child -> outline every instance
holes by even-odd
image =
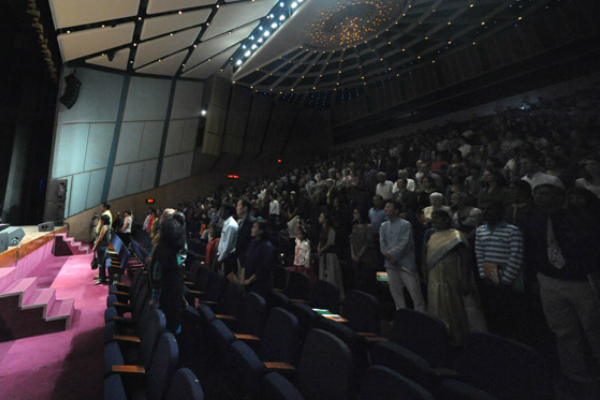
[[[299,225],[295,241],[294,266],[287,268],[291,271],[301,272],[306,274],[310,267],[310,242],[307,238],[307,235],[304,227],[300,226]]]

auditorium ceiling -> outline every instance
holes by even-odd
[[[59,54],[50,55],[72,67],[87,66],[138,75],[204,80],[215,74],[223,74],[235,82],[256,90],[302,93],[360,86],[390,76],[401,76],[422,63],[431,63],[451,52],[470,46],[476,46],[478,41],[516,24],[551,4],[550,0],[125,0],[49,0],[52,26],[42,26],[51,30],[57,41]],[[37,23],[34,9],[37,0],[29,0],[29,12]]]

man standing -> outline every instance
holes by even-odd
[[[223,223],[222,233],[218,248],[217,260],[221,273],[226,277],[237,271],[236,246],[238,229],[238,225],[233,217],[236,213],[235,208],[231,203],[223,203],[220,210],[220,216]]]
[[[124,217],[123,222],[121,228],[121,238],[125,245],[128,246],[130,242],[130,238],[132,225],[132,220],[131,211],[127,210],[124,213]]]
[[[563,207],[565,200],[565,191],[554,184],[539,184],[534,190],[534,203],[539,209],[534,212],[528,234],[528,258],[537,272],[543,310],[550,328],[556,336],[558,354],[562,372],[574,387],[578,384],[588,384],[598,379],[598,371],[593,372],[588,361],[600,366],[600,301],[595,283],[600,272],[599,263],[598,245],[591,230],[599,227],[587,227],[568,210]]]
[[[521,172],[525,174],[521,179],[527,181],[531,186],[533,191],[539,184],[550,184],[558,186],[560,188],[564,189],[564,186],[562,182],[558,177],[544,173],[542,171],[541,163],[539,154],[535,153],[527,153],[522,155],[519,162],[521,170]]]
[[[384,266],[387,272],[389,279],[390,290],[395,303],[396,309],[406,308],[403,290],[406,287],[413,301],[415,310],[425,313],[426,309],[425,304],[421,290],[415,258],[415,253],[411,227],[410,223],[400,218],[400,205],[394,201],[389,200],[385,203],[384,212],[388,220],[381,225],[380,232],[380,249],[385,258]]]
[[[247,198],[243,197],[238,200],[236,207],[236,211],[238,219],[237,223],[238,225],[238,229],[236,245],[236,249],[237,259],[243,268],[245,265],[246,251],[251,240],[251,229],[253,224],[256,220],[256,218],[250,214],[252,207],[252,203]]]
[[[381,196],[376,194],[373,198],[373,206],[368,212],[369,219],[373,227],[374,232],[378,233],[380,229],[381,225],[386,219],[386,217],[382,208],[384,204]]]
[[[483,212],[482,217],[485,223],[476,229],[475,242],[476,259],[480,277],[486,286],[481,290],[481,295],[487,315],[490,329],[495,333],[515,339],[520,339],[519,332],[524,322],[523,310],[526,305],[526,300],[523,294],[523,275],[522,271],[523,251],[523,238],[519,228],[503,220],[503,207],[501,203],[489,202],[482,205]]]
[[[393,196],[393,192],[392,191],[393,187],[393,183],[386,179],[386,175],[384,172],[380,172],[377,174],[377,178],[376,193],[374,194],[381,196],[384,201],[391,200]]]
[[[111,206],[110,203],[103,203],[100,205],[101,211],[101,218],[102,216],[103,215],[107,215],[109,218],[109,227],[112,227],[113,220],[111,211],[110,210]],[[101,228],[102,224],[98,224],[96,228],[96,238],[98,235],[99,231]]]

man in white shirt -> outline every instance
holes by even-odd
[[[416,188],[416,184],[414,180],[410,178],[408,178],[408,173],[406,169],[402,169],[398,171],[398,180],[402,179],[403,180],[405,181],[405,187],[398,187],[398,181],[395,182],[393,186],[392,191],[394,194],[405,188],[406,189],[412,192],[415,192]]]
[[[376,191],[375,195],[378,195],[382,197],[384,201],[389,200],[393,198],[393,193],[392,191],[393,185],[392,181],[386,180],[386,174],[383,172],[379,172],[377,175],[377,180]]]
[[[277,225],[279,220],[280,211],[280,207],[279,203],[276,199],[273,194],[270,194],[268,198],[269,198],[269,216],[271,223]]]
[[[120,236],[125,245],[128,246],[130,242],[130,238],[132,225],[132,218],[131,211],[127,210],[125,211],[124,212],[124,217],[123,222],[120,233],[121,233]]]
[[[222,231],[217,254],[217,264],[218,262],[220,272],[226,277],[237,272],[236,246],[237,238],[238,225],[234,218],[236,214],[236,208],[231,204],[225,203],[221,205],[220,216],[223,223]]]
[[[521,179],[529,183],[533,192],[534,188],[541,184],[551,184],[564,189],[564,186],[561,180],[557,177],[541,172],[542,169],[539,156],[534,153],[526,153],[521,156],[519,163],[521,170],[521,172],[525,174]]]

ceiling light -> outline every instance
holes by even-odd
[[[242,64],[242,60],[237,60],[236,63],[237,67],[238,66]]]
[[[291,5],[291,8],[294,9],[299,5],[295,2],[294,1]]]
[[[271,25],[271,29],[276,29],[278,27],[277,23],[272,23]]]
[[[250,50],[249,50],[245,52],[244,55],[246,57],[248,57],[252,54]]]
[[[257,47],[256,43],[255,45],[254,43],[251,47],[252,50],[255,50]]]
[[[204,116],[206,116],[207,112],[205,109],[202,109],[201,111],[201,115]]]
[[[287,18],[283,15],[280,15],[279,18],[280,21],[283,21]]]
[[[265,31],[263,35],[266,37],[269,37],[270,36],[270,32],[269,31]]]

